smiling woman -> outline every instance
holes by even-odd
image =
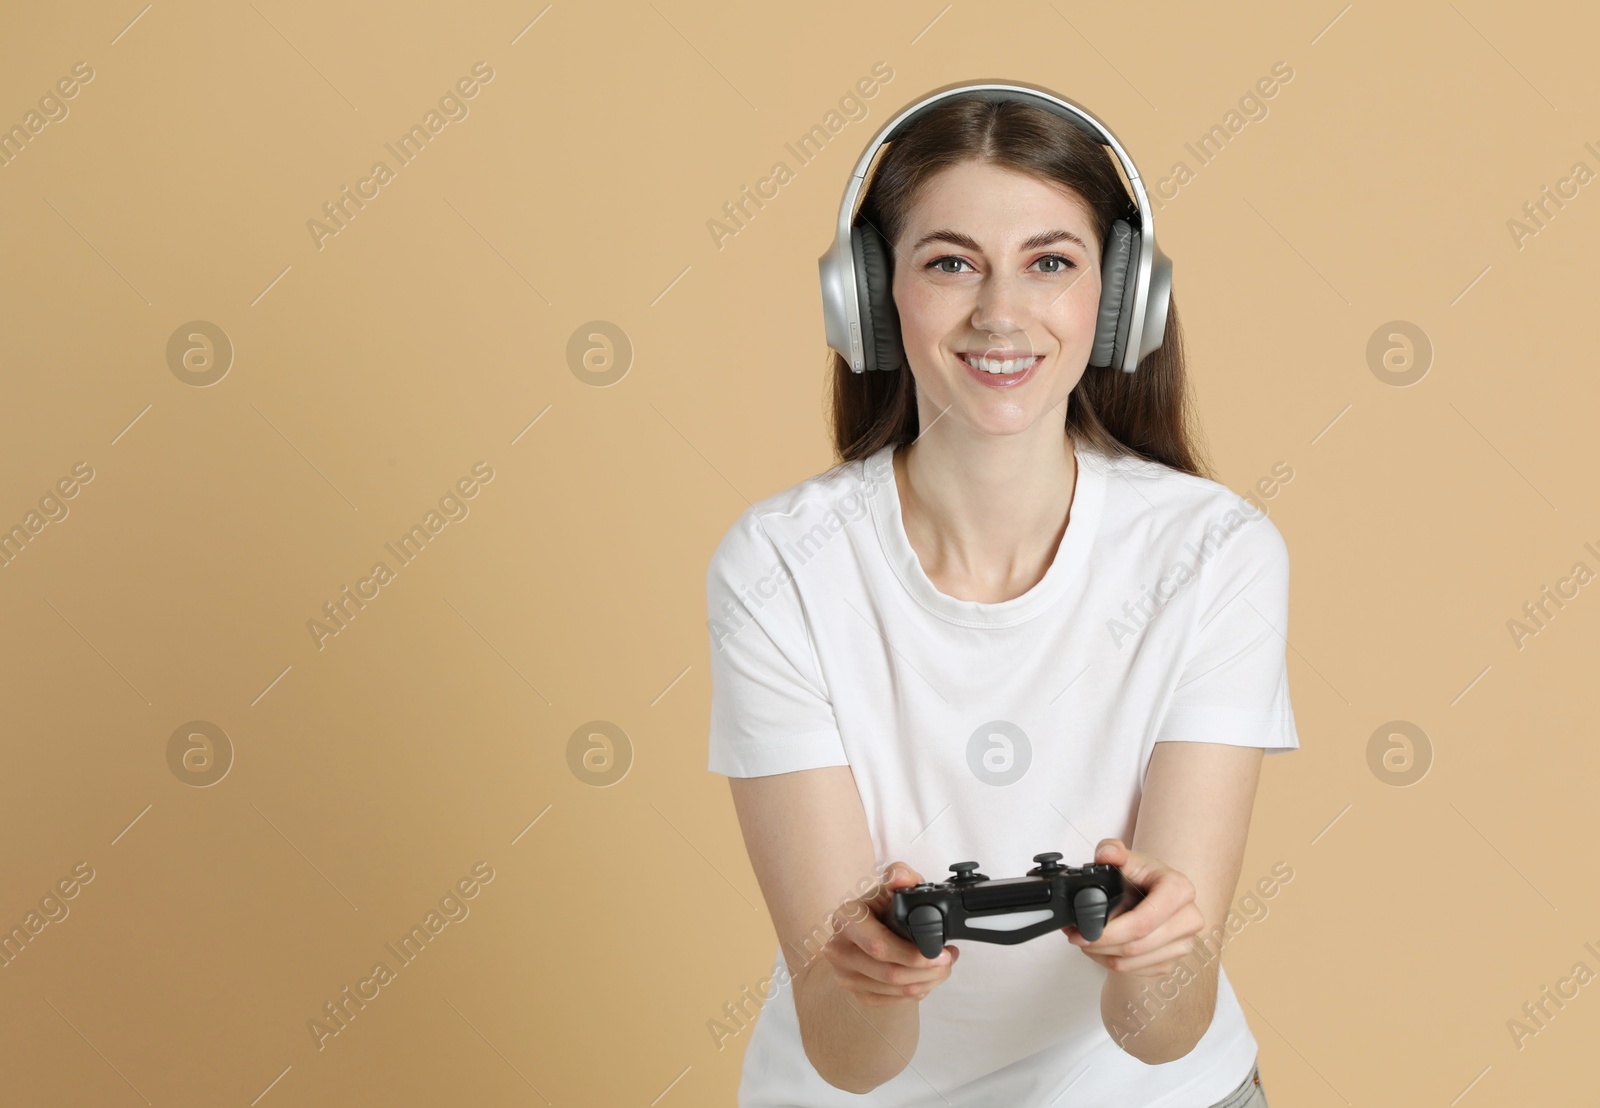
[[[1298,748],[1286,673],[1288,550],[1270,519],[1206,474],[1190,435],[1180,330],[1144,189],[1108,131],[1075,105],[1033,86],[997,83],[939,89],[894,116],[868,147],[841,203],[839,236],[820,266],[834,379],[835,467],[752,505],[726,533],[707,567],[707,611],[739,632],[713,635],[709,768],[728,777],[746,845],[779,939],[772,978],[791,982],[762,1004],[747,1046],[738,1101],[743,1108],[1068,1103],[1084,1106],[1263,1108],[1255,1041],[1218,956],[1196,958],[1197,939],[1225,925],[1237,884],[1263,752]],[[1048,852],[1117,867],[1136,900],[1091,943],[1071,925],[1012,946],[957,939],[932,959],[881,921],[896,889],[938,879],[961,858],[1009,878]],[[1228,535],[1141,627],[1138,649],[1107,649],[1103,627],[1194,545]],[[878,871],[891,876],[869,896],[851,891]]]
[[[944,170],[918,209],[916,232],[926,223],[934,224],[895,257],[893,294],[900,314],[902,342],[912,363],[924,369],[918,386],[935,409],[945,411],[953,404],[969,405],[969,415],[990,434],[1006,434],[1008,426],[1034,422],[1038,405],[1061,408],[1087,362],[1099,309],[1098,236],[1082,201],[1034,177],[990,163],[969,161]],[[952,376],[962,376],[990,389],[1013,389],[1036,378],[1040,385],[1003,404],[955,385]],[[1053,228],[1029,234],[1014,216],[1026,210]]]
[[[1050,390],[1052,409],[1071,395],[1065,414],[1066,432],[1114,455],[1135,454],[1200,477],[1208,474],[1193,444],[1182,337],[1175,299],[1149,305],[1165,335],[1138,362],[1138,374],[1083,372],[1112,366],[1135,335],[1116,345],[1117,316],[1131,311],[1132,303],[1102,305],[1103,275],[1131,285],[1134,259],[1119,251],[1128,227],[1140,227],[1139,211],[1105,146],[1088,132],[1032,104],[955,96],[934,105],[884,148],[854,222],[883,244],[893,298],[869,298],[872,311],[881,372],[857,373],[838,350],[830,354],[835,448],[845,462],[863,459],[889,443],[913,443],[921,430],[918,374],[894,371],[910,362],[914,372],[927,345],[946,339],[947,359],[965,351],[1017,355],[1048,354],[1031,344],[1052,337],[1070,340],[1055,353],[1069,375]],[[1102,307],[1112,308],[1111,328],[1097,320]],[[1024,310],[1035,315],[1035,327],[1019,315]],[[1026,297],[1026,303],[1006,304],[1009,296]],[[934,325],[953,334],[928,335]]]

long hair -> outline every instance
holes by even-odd
[[[1137,211],[1108,150],[1067,120],[1030,104],[958,94],[936,105],[882,151],[857,216],[871,221],[893,247],[899,240],[919,191],[939,172],[974,159],[1029,175],[1075,192],[1087,205],[1102,245],[1118,216],[1138,225]],[[1176,299],[1170,299],[1162,346],[1145,357],[1131,375],[1115,367],[1086,367],[1066,406],[1065,429],[1073,438],[1112,456],[1133,455],[1197,476],[1210,477],[1192,418]],[[837,468],[871,455],[886,445],[911,443],[920,433],[915,381],[908,364],[892,371],[852,372],[846,358],[829,350],[832,379],[832,431]]]

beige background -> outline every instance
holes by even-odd
[[[5,727],[0,924],[20,927],[80,862],[95,875],[0,971],[0,1101],[34,1105],[730,1105],[747,1032],[719,1051],[706,1025],[766,973],[775,943],[722,779],[708,773],[704,570],[715,543],[746,505],[828,466],[817,273],[849,167],[885,117],[934,86],[979,77],[1025,78],[1069,95],[1109,122],[1153,184],[1184,160],[1194,176],[1164,198],[1156,221],[1188,333],[1203,421],[1220,479],[1242,493],[1283,462],[1294,476],[1267,504],[1292,553],[1290,676],[1303,750],[1266,764],[1240,890],[1285,861],[1296,875],[1227,949],[1274,1106],[1574,1104],[1591,1098],[1600,986],[1589,985],[1517,1048],[1507,1022],[1600,948],[1594,722],[1600,586],[1585,587],[1519,649],[1506,624],[1581,562],[1598,571],[1592,332],[1600,184],[1584,186],[1519,246],[1507,223],[1600,149],[1593,20],[1582,4],[1141,5],[824,3],[801,9],[687,2],[451,5],[134,3],[11,7],[0,21],[0,127],[18,125],[80,61],[95,74],[0,172],[1,527],[38,523],[77,464],[94,475],[0,572]],[[307,225],[481,60],[494,78],[320,250]],[[495,875],[338,1035],[318,1046],[308,1024],[379,959],[482,861]],[[361,579],[480,462],[494,471],[456,518],[320,649],[308,623]],[[882,61],[895,75],[813,163],[799,168],[785,150]],[[168,365],[168,339],[196,319],[218,327],[235,350],[225,377],[202,388]],[[1186,150],[1283,61],[1295,74],[1208,165]],[[626,376],[596,388],[568,360],[598,319],[632,344]],[[783,158],[796,176],[719,250],[707,223]],[[600,720],[627,735],[626,777],[601,788],[567,754]],[[1410,327],[1432,346],[1426,374],[1407,387],[1382,379],[1367,350]],[[206,746],[182,762],[196,720],[218,727],[233,749],[226,777],[202,788]],[[1407,787],[1378,758],[1397,719],[1425,732]]]

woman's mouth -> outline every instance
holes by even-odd
[[[1014,387],[1029,379],[1043,359],[1042,355],[995,357],[963,353],[957,356],[971,377],[987,387],[998,388]]]

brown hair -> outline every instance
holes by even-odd
[[[896,245],[920,190],[939,172],[974,159],[1033,176],[1076,193],[1089,209],[1100,244],[1105,242],[1117,217],[1127,218],[1137,228],[1138,215],[1109,150],[1067,120],[1030,104],[959,95],[938,103],[882,151],[858,213]],[[1075,441],[1084,442],[1112,456],[1129,455],[1154,461],[1188,474],[1210,477],[1200,451],[1188,395],[1182,340],[1175,301],[1170,299],[1163,344],[1140,362],[1135,373],[1089,366],[1068,399],[1065,427]],[[920,432],[914,378],[908,365],[892,371],[853,372],[845,358],[830,349],[832,376],[832,431],[838,467],[869,456],[886,445],[911,443]]]

